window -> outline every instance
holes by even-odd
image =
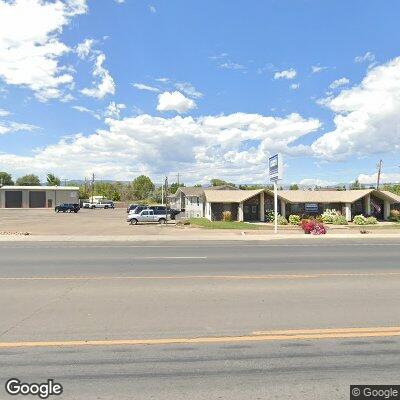
[[[143,211],[141,215],[144,216],[148,216],[149,214],[149,212],[147,211]]]
[[[199,206],[200,201],[199,197],[196,197],[197,201],[197,206]]]

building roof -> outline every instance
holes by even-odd
[[[250,190],[216,190],[208,189],[204,191],[205,195],[207,201],[213,203],[239,203],[244,201],[264,191],[264,189]]]
[[[179,190],[183,192],[185,196],[202,196],[204,193],[204,189],[201,187],[179,187],[177,191]]]
[[[309,203],[307,202],[316,203],[352,203],[360,199],[369,194],[372,194],[376,196],[390,201],[391,202],[397,202],[399,197],[391,192],[372,189],[363,189],[359,190],[345,190],[341,191],[337,190],[326,191],[284,190],[278,191],[278,196],[287,201],[293,203]]]
[[[278,197],[290,203],[352,203],[364,197],[369,194],[371,194],[394,203],[400,202],[400,196],[387,191],[383,191],[371,189],[364,189],[362,190],[348,190],[344,191],[332,190],[328,191],[282,190],[278,191]],[[247,190],[218,190],[206,189],[204,192],[207,201],[211,203],[239,203],[259,194],[263,191],[268,194],[273,195],[273,192],[267,189]]]
[[[67,191],[79,191],[79,187],[69,186],[2,186],[1,188],[0,186],[0,190],[48,190]]]

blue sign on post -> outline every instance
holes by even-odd
[[[283,168],[282,157],[279,153],[269,158],[269,176],[271,181],[275,181],[282,180],[283,176]]]

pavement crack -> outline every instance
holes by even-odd
[[[58,302],[62,299],[69,295],[72,291],[84,285],[89,281],[87,280],[83,280],[78,283],[67,289],[61,294],[57,296],[48,302],[39,307],[23,318],[4,331],[0,333],[0,338],[1,338],[5,335],[10,332],[14,329],[20,326],[24,323],[38,314],[46,308]]]

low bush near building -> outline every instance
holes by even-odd
[[[396,209],[392,209],[394,210],[391,210],[390,215],[390,220],[394,222],[400,222],[400,211]]]
[[[301,220],[300,221],[300,217],[299,215],[295,215],[293,214],[289,216],[289,223],[292,225],[299,225]]]
[[[228,222],[232,221],[232,215],[231,211],[223,211],[222,214],[222,220],[226,222]]]
[[[274,220],[274,211],[272,210],[267,210],[265,214],[265,221],[268,222],[273,222]]]
[[[345,216],[341,215],[337,215],[333,220],[332,224],[335,225],[347,225],[348,223],[348,222]]]
[[[366,224],[369,225],[373,225],[378,223],[376,222],[378,222],[376,218],[372,216],[368,217],[366,219]]]
[[[326,229],[323,224],[313,219],[303,219],[301,222],[301,226],[305,234],[310,234],[317,235],[326,234]]]
[[[278,215],[278,225],[288,225],[288,220],[283,216]]]
[[[333,209],[326,209],[321,216],[322,218],[322,222],[329,224],[333,224],[334,219],[340,214],[335,210]]]
[[[366,225],[367,218],[362,215],[355,215],[353,219],[353,223],[357,225]]]

